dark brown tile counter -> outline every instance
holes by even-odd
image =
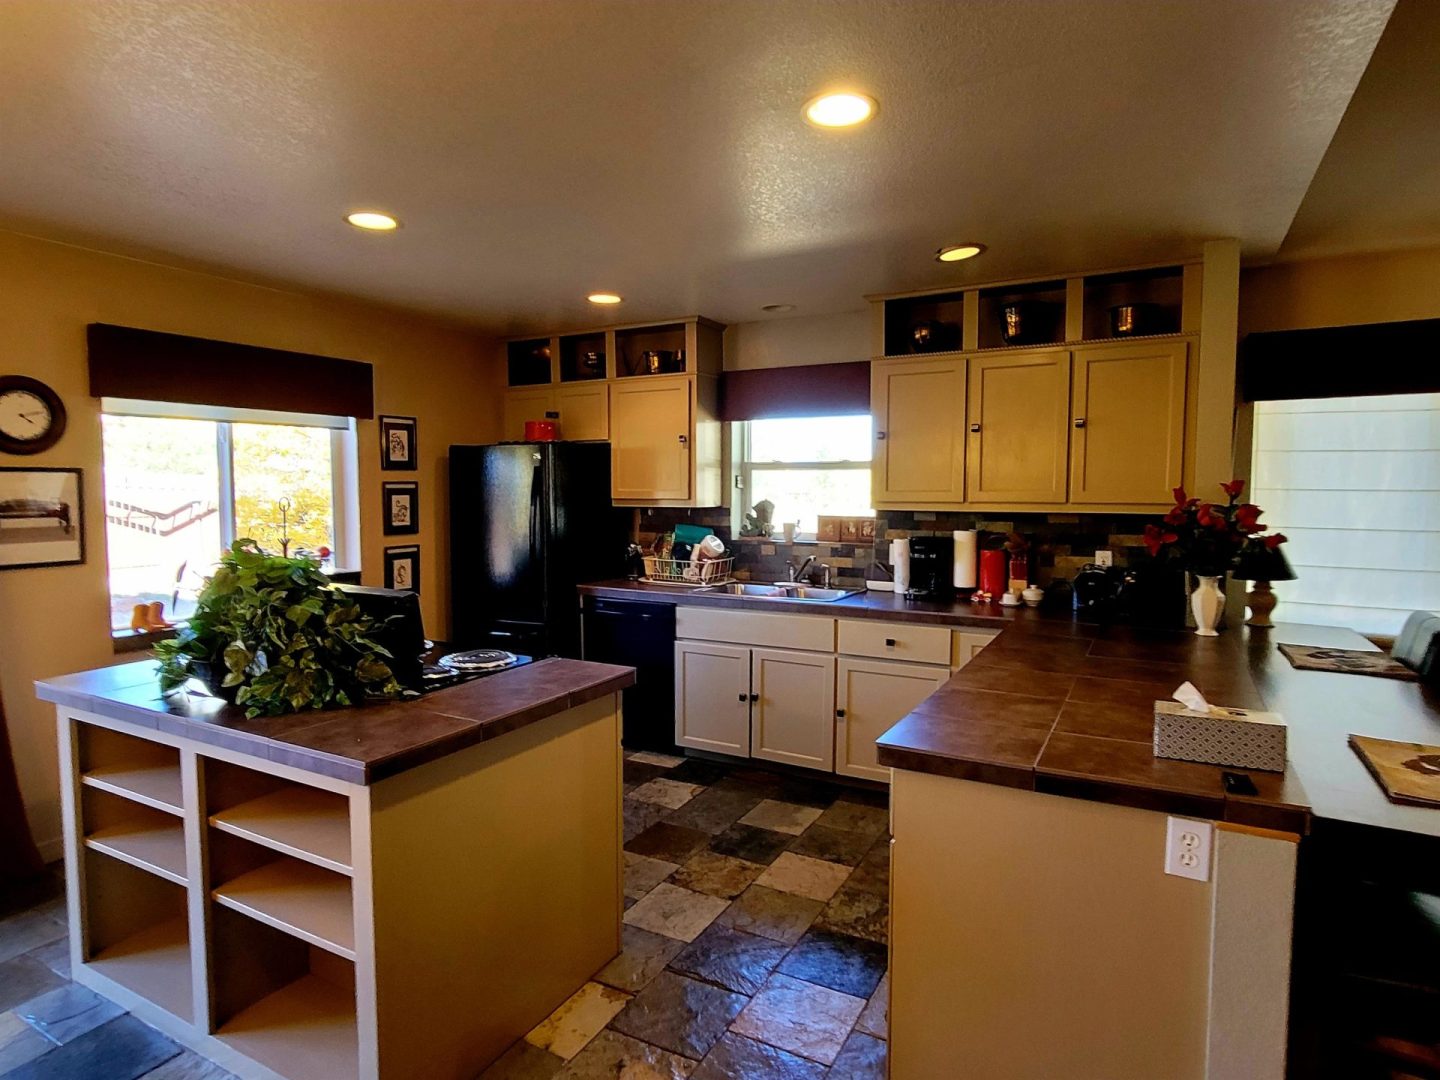
[[[39,681],[35,691],[42,700],[134,724],[356,784],[369,784],[634,685],[632,668],[557,658],[549,659],[442,690],[411,701],[382,703],[363,707],[248,719],[241,709],[214,698],[183,693],[161,697],[155,661],[133,663]]]

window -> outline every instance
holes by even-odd
[[[105,400],[102,421],[106,530],[112,629],[128,629],[134,605],[162,600],[169,619],[183,619],[193,612],[197,590],[224,548],[238,538],[251,538],[275,553],[282,549],[282,506],[291,553],[331,548],[334,566],[357,567],[354,425],[349,419]]]
[[[798,534],[813,537],[816,532],[818,515],[872,516],[870,465],[872,449],[872,421],[869,415],[814,418],[750,420],[742,425],[742,472],[746,509],[767,498],[773,503],[777,533],[784,522],[798,522]]]
[[[1289,538],[1284,550],[1298,579],[1277,584],[1277,619],[1349,627],[1366,633],[1394,635],[1412,610],[1440,608],[1440,394],[1401,395],[1258,402],[1255,406],[1252,500],[1265,509],[1264,522]]]

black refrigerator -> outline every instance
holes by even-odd
[[[543,442],[451,447],[449,456],[451,533],[452,631],[457,648],[494,647],[537,657],[552,656],[581,657],[579,584],[622,575],[631,511],[617,510],[611,503],[610,446],[605,442]]]

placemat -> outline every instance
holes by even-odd
[[[1296,669],[1358,674],[1412,681],[1419,679],[1417,673],[1384,652],[1376,651],[1339,649],[1280,643],[1277,647]]]
[[[1351,734],[1348,741],[1392,801],[1425,806],[1440,806],[1440,746],[1386,740]]]

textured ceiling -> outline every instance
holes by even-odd
[[[1392,0],[993,0],[986,2],[799,0],[5,0],[0,5],[0,222],[33,232],[398,304],[505,331],[701,312],[729,322],[759,318],[762,304],[795,303],[797,316],[855,309],[865,292],[1188,255],[1207,237],[1239,236],[1246,255],[1268,257],[1279,247],[1388,17]],[[878,119],[854,132],[822,132],[800,122],[800,104],[819,90],[846,84],[880,99]],[[395,235],[360,235],[339,219],[359,206],[391,209],[405,224]],[[929,256],[940,243],[982,239],[991,251],[966,267],[940,267]],[[582,296],[597,287],[622,292],[627,303],[598,317]]]
[[[1435,0],[1400,0],[1279,253],[1284,258],[1314,257],[1409,247],[1440,246],[1440,3]]]

